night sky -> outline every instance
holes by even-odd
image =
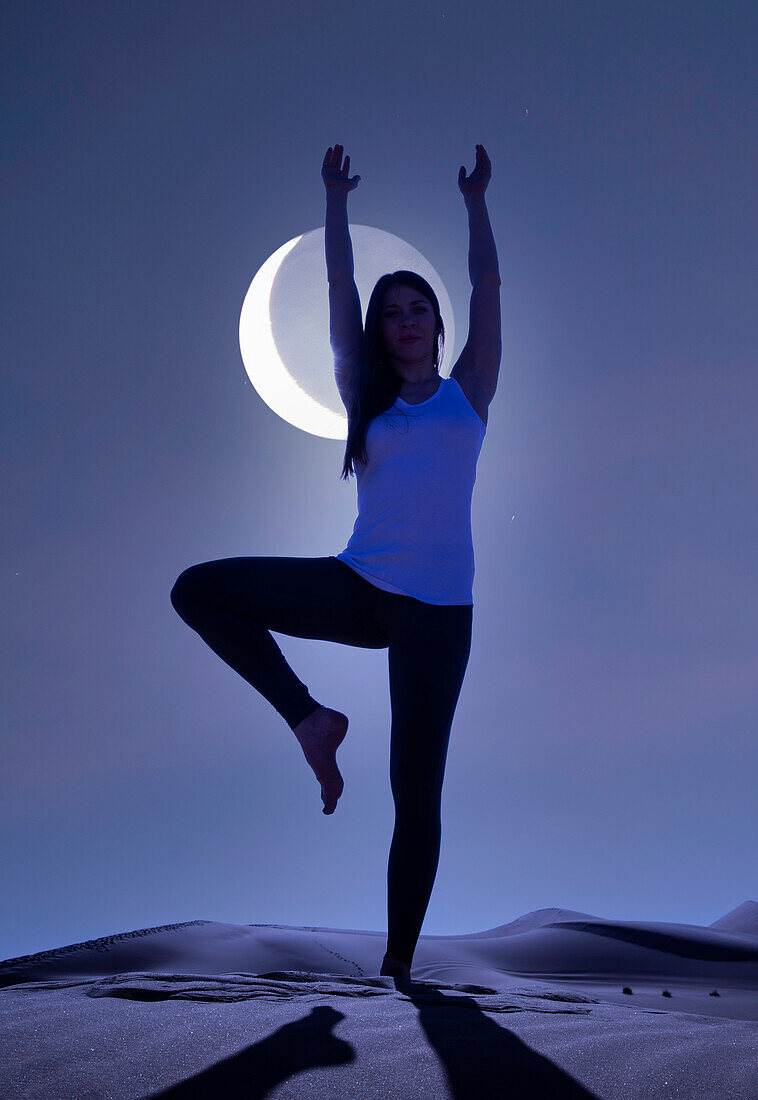
[[[493,162],[487,202],[500,260],[503,356],[473,497],[474,621],[471,655],[451,734],[442,808],[440,867],[422,935],[482,931],[540,907],[567,907],[615,919],[707,924],[756,893],[758,658],[758,359],[757,354],[758,194],[758,6],[743,2],[576,0],[396,2],[106,3],[6,3],[2,17],[3,235],[3,744],[0,794],[3,876],[0,953],[3,958],[133,929],[196,919],[386,930],[386,863],[394,816],[388,774],[390,716],[386,653],[276,635],[286,657],[317,699],[351,717],[338,760],[346,786],[334,816],[323,817],[318,785],[285,721],[182,622],[168,600],[176,576],[192,563],[239,555],[326,556],[345,548],[356,516],[355,480],[339,481],[345,443],[296,429],[265,405],[246,375],[238,343],[239,310],[255,272],[285,241],[324,225],[321,165],[328,145],[343,144],[362,183],[349,198],[350,221],[392,232],[420,251],[440,274],[455,309],[456,358],[467,338],[469,293],[467,216],[456,178],[481,141]]]

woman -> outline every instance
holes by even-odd
[[[495,392],[501,352],[498,258],[483,196],[492,172],[484,146],[477,146],[475,170],[469,176],[460,168],[458,183],[469,214],[469,271],[472,283],[469,338],[448,380],[438,375],[445,330],[432,286],[414,272],[400,271],[381,276],[372,292],[363,326],[347,218],[347,197],[361,177],[349,177],[349,159],[340,145],[328,148],[321,170],[326,192],[325,242],[330,311],[330,336],[338,388],[348,413],[348,434],[342,476],[357,476],[358,514],[348,546],[338,555],[318,558],[239,557],[196,564],[182,572],[170,593],[173,607],[216,653],[271,703],[292,729],[321,786],[324,815],[333,813],[344,786],[335,755],[348,730],[348,716],[318,703],[289,666],[270,632],[388,651],[391,711],[390,780],[396,814],[388,865],[388,940],[380,974],[407,980],[436,875],[441,841],[441,796],[451,725],[470,652],[474,566],[470,512],[477,462],[486,429],[487,410]]]

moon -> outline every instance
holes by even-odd
[[[325,230],[323,226],[294,237],[275,251],[256,272],[245,296],[240,314],[239,331],[240,350],[246,373],[259,396],[280,418],[308,433],[330,439],[347,439],[347,416],[336,386],[329,336],[329,307],[324,242]],[[421,253],[401,238],[372,226],[350,225],[354,254],[354,276],[364,313],[372,290],[379,276],[398,269],[414,270],[424,277],[436,291],[445,327],[445,349],[439,373],[444,377],[449,370],[455,338],[452,303],[438,273]]]

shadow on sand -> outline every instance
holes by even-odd
[[[496,1096],[507,1096],[509,1100],[532,1100],[537,1096],[560,1100],[594,1100],[595,1096],[549,1059],[535,1052],[512,1032],[491,1020],[474,997],[429,983],[390,979],[396,990],[417,1006],[419,1022],[447,1077],[446,1096],[453,1100],[490,1100]],[[257,1100],[267,1096],[274,1087],[304,1071],[350,1064],[356,1060],[356,1048],[333,1034],[333,1028],[345,1018],[344,1014],[326,1005],[313,1008],[309,1015],[281,1027],[266,1038],[181,1083],[151,1095],[149,1099],[219,1097]],[[356,1096],[355,1081],[346,1081],[340,1095]],[[392,1083],[393,1092],[401,1096],[402,1082],[400,1069],[398,1080]],[[497,1011],[516,1012],[529,1011],[520,1004]],[[490,995],[496,991],[473,986],[465,989]],[[554,1005],[549,1011],[577,1013],[577,1007],[562,1009]],[[376,1081],[372,1082],[372,1093],[376,1095]]]

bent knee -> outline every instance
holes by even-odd
[[[204,586],[201,582],[202,565],[193,565],[184,570],[175,581],[170,593],[170,599],[173,607],[181,617],[185,617],[202,599]]]

